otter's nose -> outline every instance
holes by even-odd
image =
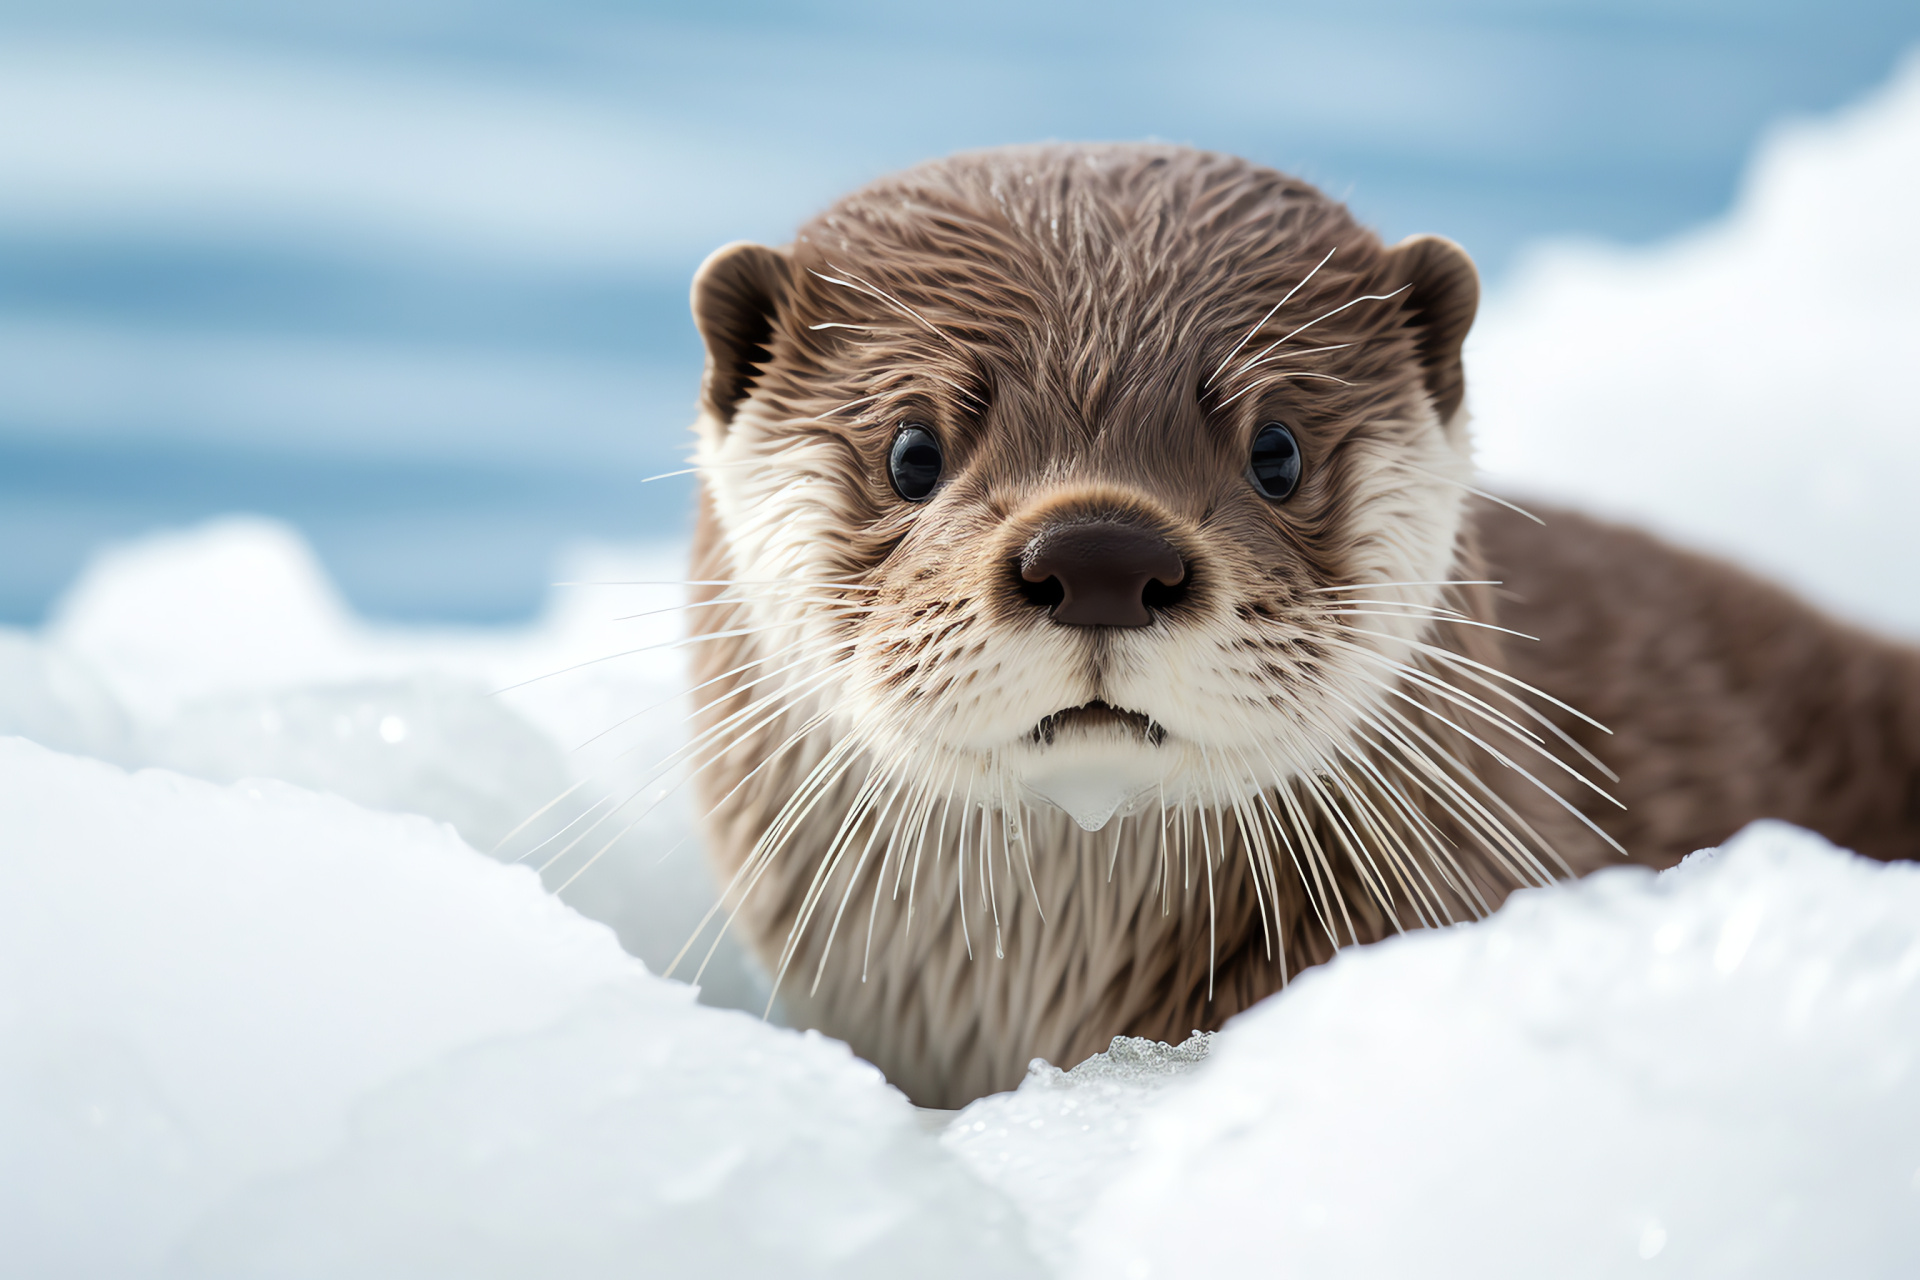
[[[1148,605],[1172,603],[1187,575],[1183,560],[1164,536],[1130,523],[1103,521],[1056,525],[1041,531],[1023,549],[1019,562],[1020,577],[1028,585],[1027,598],[1037,604],[1052,606],[1051,620],[1065,625],[1131,627],[1147,626],[1152,620]]]

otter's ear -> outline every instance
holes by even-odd
[[[696,271],[691,292],[692,316],[706,347],[707,357],[702,389],[703,406],[723,425],[729,423],[768,359],[776,320],[787,302],[791,277],[789,261],[781,251],[746,242],[736,242],[714,251]]]
[[[1390,250],[1391,288],[1405,281],[1411,285],[1406,305],[1411,313],[1418,353],[1429,394],[1443,424],[1451,421],[1461,407],[1466,389],[1460,349],[1476,314],[1479,297],[1479,282],[1476,268],[1467,253],[1454,242],[1435,236],[1414,236]]]

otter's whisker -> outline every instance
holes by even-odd
[[[1348,816],[1333,800],[1319,780],[1319,773],[1325,771],[1330,775],[1330,767],[1323,757],[1313,769],[1301,774],[1301,781],[1318,809],[1327,820],[1330,829],[1345,851],[1348,863],[1360,878],[1362,884],[1395,932],[1405,932],[1395,908],[1391,889],[1375,864],[1371,852],[1353,830]]]
[[[871,952],[873,933],[880,901],[886,887],[885,870],[897,847],[900,853],[894,881],[893,901],[897,902],[900,880],[908,859],[907,848],[901,841],[901,832],[917,832],[914,842],[923,841],[934,807],[938,788],[927,779],[915,779],[912,784],[914,791],[905,812],[905,820],[890,832],[875,879],[875,890],[870,912],[862,969],[862,982],[866,981]]]
[[[1296,836],[1300,839],[1302,848],[1308,851],[1308,859],[1325,899],[1336,906],[1353,945],[1359,945],[1359,935],[1333,867],[1331,858],[1313,831],[1313,826],[1300,803],[1295,786],[1287,786],[1276,789]],[[1340,945],[1337,929],[1328,928],[1329,938],[1336,950]]]
[[[537,820],[576,792],[589,781],[590,777],[582,777],[534,811],[496,842],[490,851],[490,855],[498,855],[503,848]]]
[[[1498,861],[1507,875],[1516,877],[1522,882],[1545,883],[1550,880],[1522,841],[1423,750],[1387,726],[1368,718],[1364,724],[1381,737],[1382,757],[1417,786],[1466,831],[1487,842],[1487,852]],[[1466,773],[1464,765],[1443,752],[1444,760]]]
[[[996,959],[1005,958],[1000,918],[997,907],[997,891],[993,873],[991,850],[991,829],[983,811],[981,827],[982,845],[979,856],[981,905],[990,909],[994,932],[994,951]],[[999,808],[999,828],[1003,849],[1007,846],[1007,817],[1003,786]]]
[[[1349,387],[1355,385],[1348,381],[1332,375],[1301,371],[1290,371],[1273,375],[1248,386],[1222,402],[1219,407],[1224,408],[1248,393],[1282,381],[1299,378],[1303,379],[1331,381]]]
[[[703,600],[690,601],[625,615],[617,615],[609,620],[616,622],[627,622],[698,609],[718,607],[742,607],[753,603],[749,597],[719,595]],[[871,603],[857,603],[850,601],[835,601],[829,597],[812,603],[836,615],[863,615],[871,613],[882,607]],[[795,590],[788,597],[807,593]]]
[[[1455,618],[1471,616],[1458,609],[1443,605],[1404,601],[1383,600],[1379,599],[1346,597],[1334,603],[1344,607],[1356,605],[1372,605],[1413,611],[1417,612],[1397,616],[1417,617],[1422,613]]]
[[[1299,326],[1263,349],[1237,370],[1234,376],[1238,376],[1260,359],[1299,334],[1316,325],[1357,305],[1373,301],[1389,301],[1410,289],[1413,285],[1407,284],[1387,294],[1356,297],[1329,310]]]
[[[1627,856],[1624,848],[1573,804],[1526,769],[1475,735],[1428,708],[1422,708],[1425,713],[1444,723],[1493,757],[1500,763],[1518,774],[1623,856]],[[1584,783],[1611,802],[1624,808],[1618,801],[1549,753],[1543,753],[1576,779]]]
[[[733,587],[746,586],[768,588],[802,589],[825,588],[856,591],[880,591],[881,587],[863,583],[828,581],[811,581],[802,583],[777,579],[759,580],[735,578],[719,579],[599,580],[567,580],[554,582],[548,585],[555,587],[597,587],[628,586],[685,588],[690,587]]]
[[[778,651],[750,660],[674,695],[648,705],[620,719],[574,746],[571,751],[576,753],[639,718],[677,701],[686,694],[696,693],[722,681],[788,656],[788,651]],[[800,667],[819,661],[825,656],[824,651],[806,654],[781,666],[762,673],[754,679],[730,689],[727,695],[736,696]],[[682,724],[700,713],[696,712],[691,716],[683,717]]]
[[[1267,896],[1262,883],[1262,861],[1267,856],[1263,836],[1256,841],[1257,823],[1250,829],[1245,797],[1236,789],[1229,789],[1229,800],[1233,807],[1241,846],[1246,858],[1256,897],[1256,908],[1261,924],[1266,955],[1271,960],[1274,954],[1274,928],[1269,927]],[[1273,926],[1279,925],[1277,893],[1273,903]],[[1239,770],[1242,775],[1252,776],[1243,758],[1239,758]]]
[[[538,870],[543,874],[555,865],[604,823],[655,784],[674,766],[675,757],[701,746],[702,740],[715,733],[724,726],[712,726],[692,741],[667,757],[630,789],[625,797],[610,808],[541,865]],[[592,857],[560,887],[564,889],[611,848],[613,844],[653,812],[684,783],[714,764],[720,757],[717,753],[693,768],[685,778],[658,796],[635,817],[623,831]],[[742,711],[765,712],[765,718],[748,732],[756,731],[760,725],[787,713],[792,707],[791,699],[784,705],[769,709],[764,702],[751,704]],[[778,758],[780,751],[776,749],[755,771]],[[564,826],[561,830],[533,850],[529,850],[529,855],[567,830]],[[573,821],[578,821],[592,811],[591,807]],[[605,801],[609,796],[595,803],[595,808]],[[735,786],[744,785],[746,778]],[[662,855],[663,862],[666,855]]]
[[[1230,351],[1202,386],[1208,389],[1231,361],[1286,303],[1320,271],[1339,249],[1335,246],[1260,319]]]
[[[1539,637],[1469,618],[1459,617],[1434,617],[1426,620],[1434,622],[1443,622],[1487,630],[1538,643]],[[1362,609],[1330,609],[1325,611],[1326,616],[1337,617],[1375,616],[1402,619],[1407,619],[1409,615]],[[1383,634],[1352,628],[1357,634]]]
[[[640,646],[580,662],[492,690],[488,696],[495,696],[602,663],[643,653],[710,643],[784,629],[789,624],[768,624],[702,634]]]
[[[1023,802],[1016,817],[1016,830],[1019,838],[1022,860],[1029,886],[1030,896],[1040,923],[1044,927],[1047,921],[1045,908],[1040,898],[1032,867],[1031,847],[1026,826],[1026,809]],[[1009,864],[1008,874],[1011,880],[1012,869]]]
[[[902,936],[902,947],[910,937],[913,923],[918,870],[924,847],[926,833],[923,829],[921,839],[916,845],[907,881],[908,891],[905,926]],[[950,785],[946,790],[935,846],[936,863],[944,841],[953,802],[953,791]],[[971,780],[969,780],[968,800],[971,794]],[[896,900],[899,885],[896,880]]]
[[[1440,647],[1412,640],[1400,640],[1405,644],[1427,656],[1451,665],[1468,667],[1485,675],[1499,680],[1540,699],[1564,711],[1599,731],[1611,735],[1612,729],[1556,698],[1519,679],[1497,669]]]
[[[1457,674],[1487,690],[1490,694],[1502,698],[1556,737],[1567,747],[1581,757],[1585,762],[1612,782],[1620,782],[1619,775],[1549,717],[1528,703],[1516,693],[1495,683],[1474,671],[1467,669],[1458,669]]]
[[[1465,737],[1507,767],[1534,781],[1535,785],[1557,796],[1558,792],[1553,792],[1522,767],[1466,729],[1430,706],[1424,706],[1390,683],[1378,681],[1369,681],[1388,695],[1408,702]],[[1524,745],[1608,802],[1623,810],[1625,805],[1546,748],[1539,737],[1515,725],[1515,735]],[[1508,720],[1501,713],[1493,712],[1501,720]],[[1443,693],[1442,688],[1434,688],[1435,693]]]
[[[1501,811],[1537,847],[1559,860],[1549,843],[1528,823],[1474,771],[1447,752],[1403,712],[1389,705],[1381,704],[1378,710],[1396,724],[1401,732],[1429,748],[1459,771],[1460,781],[1440,771],[1432,758],[1403,740],[1402,745],[1417,759],[1424,759],[1436,769],[1435,778],[1443,778],[1457,787],[1461,780],[1470,785],[1485,801]],[[1551,879],[1531,852],[1514,839],[1512,847],[1523,863],[1531,866],[1536,883],[1549,883]],[[1488,813],[1486,817],[1490,825],[1486,830],[1489,835],[1507,831],[1505,824]],[[1547,789],[1523,770],[1514,770],[1543,790]],[[1368,716],[1368,720],[1381,730],[1387,728],[1379,719]],[[1430,709],[1420,708],[1424,713],[1444,723],[1444,718],[1432,714]],[[1480,810],[1478,802],[1470,801],[1473,809]],[[1457,792],[1466,799],[1465,790]]]
[[[1489,580],[1436,580],[1428,581],[1368,582],[1320,587],[1308,589],[1304,594],[1316,594],[1335,593],[1383,588],[1417,588],[1440,587],[1477,586],[1500,587],[1504,582]]]
[[[830,883],[833,873],[840,867],[846,851],[857,836],[859,828],[874,812],[890,780],[876,765],[870,763],[868,774],[842,818],[834,836],[813,875],[791,926],[777,965],[768,1006],[768,1012],[790,966],[796,956],[809,924]],[[887,803],[898,793],[900,783],[895,780]],[[884,811],[876,819],[876,836],[879,818],[884,817]]]
[[[1205,808],[1201,806],[1199,815],[1208,909],[1209,943],[1207,1000],[1213,1000],[1217,955],[1217,907],[1215,897],[1213,870],[1213,849],[1207,833]],[[1216,817],[1219,813],[1220,800],[1217,783],[1203,746],[1202,751],[1202,764],[1214,802]],[[1220,835],[1224,843],[1224,828]]]
[[[1449,884],[1459,888],[1464,875],[1453,856],[1441,846],[1442,836],[1429,817],[1411,804],[1398,788],[1394,787],[1366,753],[1342,744],[1341,754],[1371,779],[1388,799],[1389,805],[1407,819],[1413,834],[1427,848],[1427,863],[1436,869]],[[1425,873],[1415,856],[1402,840],[1402,849],[1424,879]],[[1387,823],[1382,814],[1380,821],[1398,836],[1399,828]],[[1484,910],[1484,903],[1478,899],[1476,889],[1472,899]],[[1438,895],[1429,882],[1429,889]]]
[[[959,837],[956,844],[955,896],[960,914],[961,927],[968,960],[973,961],[970,932],[966,912],[965,873],[965,857],[968,846],[969,826],[973,810],[972,798],[974,781],[969,777],[966,801],[963,805]],[[981,819],[984,824],[984,812]]]
[[[1536,515],[1508,500],[1453,478],[1437,473],[1400,459],[1396,459],[1390,464],[1400,469],[1413,471],[1429,478],[1458,488],[1473,496],[1506,508],[1543,527],[1546,522]]]
[[[1451,913],[1395,825],[1385,818],[1366,791],[1351,778],[1338,760],[1329,760],[1329,777],[1350,802],[1350,810],[1380,843],[1379,853],[1423,924],[1430,927],[1453,922]]]
[[[886,885],[885,871],[903,829],[911,829],[924,807],[930,815],[930,805],[924,804],[929,791],[921,780],[908,777],[906,783],[908,790],[908,800],[902,811],[904,822],[898,823],[888,831],[880,862],[874,875],[875,882],[863,955],[861,974],[862,984],[868,980],[873,933],[879,907]],[[860,865],[856,865],[849,877],[848,886],[840,907],[840,913],[844,913],[848,900],[857,884]],[[838,912],[822,955],[820,973],[824,973],[826,955],[839,922]],[[875,836],[878,835],[883,814],[876,822]],[[816,991],[820,975],[816,974],[815,985]]]
[[[1256,797],[1270,824],[1286,851],[1316,919],[1337,951],[1340,942],[1327,914],[1330,903],[1325,901],[1319,881],[1319,871],[1309,854],[1306,867],[1302,865],[1300,853],[1293,838],[1289,837],[1280,813],[1275,810],[1268,796],[1269,790],[1277,794],[1289,785],[1281,780],[1273,786],[1257,792]]]
[[[1163,918],[1170,913],[1170,863],[1167,845],[1167,832],[1168,816],[1165,796],[1164,781],[1158,784],[1158,796],[1159,822],[1158,827]]]
[[[1459,690],[1436,675],[1426,672],[1364,646],[1345,642],[1338,646],[1362,660],[1376,663],[1396,672],[1419,687],[1430,691],[1474,714],[1514,736],[1526,741],[1537,750],[1544,748],[1545,740],[1502,711],[1474,695]]]
[[[1347,349],[1356,344],[1350,343],[1340,343],[1285,352],[1280,352],[1253,360],[1235,371],[1233,378],[1238,379],[1261,365],[1274,361],[1292,359],[1316,354]]]
[[[860,748],[857,738],[850,736],[838,740],[787,798],[679,952],[663,973],[670,977],[695,941],[731,896],[735,903],[693,978],[696,985],[757,880],[760,870],[771,863],[770,851],[779,849],[789,833],[806,817],[857,758]]]

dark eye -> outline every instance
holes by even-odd
[[[1292,432],[1282,423],[1269,422],[1261,428],[1253,443],[1249,468],[1249,475],[1254,485],[1265,497],[1276,502],[1286,500],[1296,490],[1302,471],[1301,455]]]
[[[931,495],[940,478],[943,462],[943,456],[939,443],[930,430],[917,424],[909,424],[902,427],[893,439],[888,458],[889,477],[896,492],[904,499],[915,502],[923,501]]]

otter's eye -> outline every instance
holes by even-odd
[[[890,447],[888,463],[889,475],[893,488],[904,499],[914,502],[924,501],[931,495],[941,475],[943,456],[939,443],[930,430],[918,424],[907,424],[898,431]]]
[[[1270,421],[1261,428],[1253,443],[1249,468],[1249,475],[1255,487],[1268,499],[1278,502],[1289,498],[1297,487],[1302,472],[1302,458],[1294,437],[1286,425]]]

